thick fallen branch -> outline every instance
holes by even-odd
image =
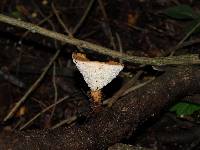
[[[37,33],[57,40],[83,48],[89,49],[96,52],[116,58],[126,61],[139,64],[159,65],[181,65],[196,64],[200,64],[199,54],[191,54],[178,56],[162,57],[158,57],[152,58],[144,57],[132,56],[109,49],[105,47],[81,40],[68,36],[55,32],[48,30],[33,24],[22,21],[0,14],[0,21],[6,23],[19,27],[24,28],[32,32],[33,33]]]
[[[161,76],[156,79],[147,85],[128,94],[117,101],[111,108],[107,108],[101,112],[97,114],[87,122],[83,125],[79,126],[68,127],[51,130],[43,130],[31,131],[17,132],[6,136],[0,135],[0,149],[3,150],[11,149],[18,150],[26,149],[31,150],[41,149],[66,150],[70,150],[103,149],[115,143],[116,143],[132,134],[139,126],[142,123],[146,120],[154,116],[164,109],[164,107],[178,100],[187,95],[187,93],[191,93],[200,91],[200,69],[197,67],[181,67],[179,68],[175,68]]]

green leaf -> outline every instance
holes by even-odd
[[[182,102],[178,103],[171,107],[170,110],[172,112],[177,112],[175,113],[179,116],[184,115],[190,115],[194,113],[195,111],[199,111],[200,109],[200,105],[189,103]]]
[[[200,16],[195,12],[193,11],[192,7],[188,6],[190,5],[185,5],[183,4],[181,5],[180,5],[168,8],[163,11],[164,14],[172,18],[177,19],[194,19]]]

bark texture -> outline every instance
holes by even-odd
[[[160,112],[168,105],[185,96],[189,93],[198,92],[200,88],[200,69],[197,67],[191,67],[181,67],[172,69],[168,71],[158,78],[147,85],[137,90],[132,92],[118,100],[111,108],[107,108],[101,112],[97,114],[86,123],[84,125],[65,128],[61,128],[53,130],[34,130],[30,131],[16,132],[6,136],[2,134],[0,136],[0,149],[3,150],[11,149],[18,150],[35,150],[39,149],[62,150],[69,150],[104,149],[113,144],[116,143],[134,133],[141,123],[152,117],[157,115]]]

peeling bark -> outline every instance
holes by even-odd
[[[160,112],[168,105],[180,99],[190,93],[195,91],[198,92],[200,88],[200,69],[197,67],[181,67],[179,68],[175,68],[170,70],[147,85],[137,90],[132,92],[118,100],[111,108],[107,108],[101,112],[97,114],[92,118],[85,124],[81,126],[65,127],[53,130],[37,130],[18,132],[13,133],[9,135],[4,136],[2,133],[0,136],[0,149],[3,150],[11,149],[18,150],[22,150],[50,149],[55,150],[59,149],[70,150],[103,149],[125,138],[129,135],[134,134],[134,132],[138,126],[146,120],[154,116]]]

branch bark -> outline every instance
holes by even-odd
[[[29,30],[33,33],[37,33],[45,36],[51,38],[56,39],[56,40],[83,48],[92,50],[93,51],[106,55],[126,61],[133,63],[140,64],[159,65],[181,65],[196,64],[200,64],[199,54],[192,54],[176,56],[164,57],[158,57],[152,58],[144,57],[132,56],[122,53],[119,52],[119,50],[117,51],[112,50],[108,48],[98,45],[85,41],[81,40],[55,32],[48,30],[33,24],[22,21],[0,14],[0,21],[8,24],[12,25]]]
[[[183,97],[187,95],[187,93],[196,92],[200,92],[200,69],[197,67],[181,67],[172,69],[163,75],[159,77],[147,85],[130,93],[126,95],[120,99],[110,108],[106,108],[101,112],[97,114],[86,123],[80,126],[66,127],[61,128],[53,130],[42,130],[32,131],[16,132],[6,136],[0,134],[0,149],[3,150],[12,149],[16,150],[27,149],[31,150],[42,149],[62,150],[63,149],[68,150],[75,149],[73,150],[100,149],[104,149],[113,144],[116,143],[134,133],[141,123],[152,117],[156,116],[168,105],[175,102],[175,100],[179,100]]]

